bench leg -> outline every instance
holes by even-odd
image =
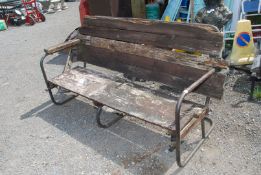
[[[40,63],[41,70],[46,84],[48,92],[49,92],[50,97],[52,101],[55,105],[62,105],[68,102],[76,97],[77,96],[72,96],[68,98],[63,101],[58,101],[54,99],[56,98],[54,98],[52,90],[53,88],[47,78],[47,77],[44,67],[44,61],[47,56],[48,55],[44,55],[41,60]]]
[[[201,121],[201,128],[202,134],[201,139],[191,153],[183,160],[182,161],[181,150],[181,146],[182,142],[180,136],[181,135],[173,134],[171,137],[171,142],[173,142],[173,144],[170,148],[170,151],[174,151],[172,150],[176,149],[176,160],[179,167],[183,167],[187,164],[197,151],[204,142],[208,137],[212,131],[214,127],[214,123],[213,122],[210,118],[206,117]],[[205,126],[205,122],[209,123],[210,127],[207,133],[206,134]],[[206,99],[205,106],[208,108],[210,100],[210,99],[208,96]],[[179,131],[178,133],[180,133]],[[173,146],[174,144],[174,148]]]
[[[179,167],[183,167],[186,166],[186,165],[198,150],[200,147],[208,137],[212,131],[214,127],[213,121],[210,118],[206,117],[201,121],[202,136],[201,140],[199,142],[190,154],[183,160],[182,161],[181,150],[181,141],[179,142],[176,141],[176,160]],[[207,133],[205,131],[205,122],[208,122],[210,125],[211,126]]]
[[[125,116],[121,115],[123,116],[120,115],[116,118],[110,122],[106,124],[102,124],[100,117],[101,117],[102,109],[104,107],[100,106],[102,107],[98,107],[98,110],[96,115],[96,119],[97,123],[100,128],[108,128],[115,124],[117,122]]]
[[[62,105],[74,99],[76,96],[74,96],[74,95],[69,97],[66,99],[62,101],[58,101],[54,98],[51,88],[48,87],[48,84],[47,86],[50,97],[52,101],[55,105]]]

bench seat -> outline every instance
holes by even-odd
[[[50,80],[51,83],[69,90],[86,98],[116,110],[127,114],[130,116],[136,117],[142,120],[161,127],[170,131],[175,131],[175,125],[172,123],[175,119],[175,109],[176,103],[177,98],[173,97],[166,98],[161,95],[154,93],[144,88],[138,87],[134,87],[133,85],[123,81],[117,80],[118,81],[113,80],[112,76],[107,75],[95,72],[86,68],[76,67],[76,68],[69,70],[58,76]],[[181,113],[185,120],[181,120],[181,128],[184,128],[188,121],[191,117],[193,120],[193,114],[195,119],[206,111],[192,103],[187,102],[183,104],[182,112]]]

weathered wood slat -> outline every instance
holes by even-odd
[[[78,39],[72,39],[74,40],[70,40],[66,42],[62,43],[59,44],[46,49],[44,49],[45,53],[50,54],[52,54],[65,49],[73,47],[80,43],[80,40]]]
[[[124,30],[115,29],[111,29],[99,27],[83,27],[85,28],[80,28],[80,33],[86,35],[110,39],[134,43],[141,44],[149,45],[161,48],[186,50],[191,52],[198,51],[206,54],[219,55],[220,53],[221,48],[219,44],[218,44],[213,40],[199,40],[192,37],[188,37],[188,36],[185,37],[177,35],[160,34],[148,33]]]
[[[79,49],[80,53],[78,59],[95,65],[104,67],[118,71],[122,72],[128,75],[147,80],[158,81],[165,84],[170,86],[176,89],[183,90],[207,72],[207,70],[195,68],[189,66],[178,64],[174,62],[168,62],[163,60],[146,57],[146,54],[142,56],[141,55],[129,54],[124,53],[108,48],[102,48],[85,45],[81,45]],[[216,98],[221,98],[223,93],[223,83],[225,79],[224,75],[220,74],[215,74],[198,89],[197,88],[197,92],[203,94]]]
[[[95,17],[90,16],[85,18],[85,22],[84,27],[80,29],[80,33],[90,35],[112,39],[143,44],[147,44],[157,46],[157,47],[181,49],[189,51],[200,51],[207,54],[219,55],[221,50],[223,46],[223,36],[215,27],[208,25],[195,24],[173,23],[167,23],[159,21],[153,21],[141,19],[135,19],[99,17],[95,16]]]
[[[214,59],[210,59],[209,57],[205,56],[199,56],[191,54],[176,52],[175,51],[158,48],[137,44],[113,40],[102,38],[79,34],[77,38],[81,39],[82,43],[86,45],[90,45],[94,47],[109,49],[113,51],[121,52],[134,55],[147,57],[153,59],[157,59],[162,61],[173,62],[183,65],[201,69],[204,70],[208,70],[214,68],[212,67],[221,68],[227,68],[227,65],[218,61]]]
[[[217,35],[217,33],[219,37],[220,35],[219,29],[214,26],[205,24],[187,23],[170,22],[166,22],[159,20],[150,20],[138,18],[119,18],[115,17],[97,16],[87,16],[84,20],[84,25],[82,26],[91,26],[109,28],[120,29],[124,30],[137,31],[151,33],[165,34],[163,33],[172,34],[180,34],[184,35],[195,36],[191,33],[186,32],[187,30],[191,31],[202,32],[212,32]],[[183,34],[182,32],[183,29]]]
[[[129,85],[125,83],[118,82],[105,77],[100,74],[96,74],[86,69],[77,67],[58,76],[50,81],[55,84],[85,97],[96,102],[103,104],[111,108],[125,113],[131,116],[133,116],[145,121],[161,127],[171,131],[175,131],[175,127],[171,124],[175,121],[174,113],[175,113],[176,100],[164,98],[158,95],[144,89],[140,89]],[[195,117],[195,114],[199,115],[204,111],[198,107],[195,110],[195,104],[187,103],[183,103],[182,113],[181,128],[185,127],[185,125],[190,118]]]

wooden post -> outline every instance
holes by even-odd
[[[146,18],[145,7],[145,0],[131,0],[132,8],[132,16],[135,18]]]

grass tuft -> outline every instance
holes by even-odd
[[[261,86],[257,86],[259,87],[256,87],[253,94],[254,98],[258,100],[258,101],[261,100]]]

